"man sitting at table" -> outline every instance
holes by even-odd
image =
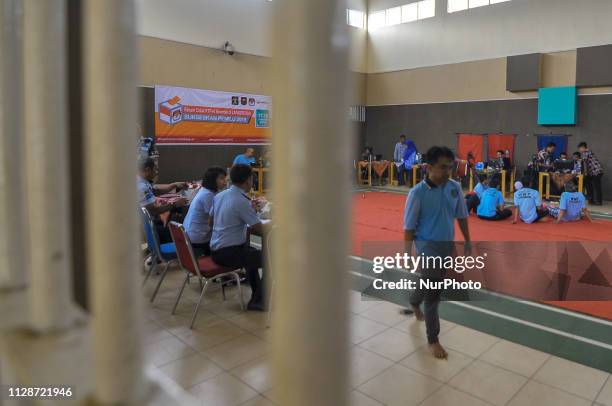
[[[472,193],[469,193],[465,196],[468,213],[475,212],[480,203],[482,196],[484,192],[488,187],[488,179],[487,175],[483,173],[478,175],[479,182],[474,188]]]
[[[260,250],[250,246],[247,236],[247,228],[250,228],[253,233],[263,235],[264,228],[247,194],[252,189],[252,170],[249,165],[237,164],[232,167],[230,171],[231,187],[219,193],[214,197],[212,209],[210,213],[210,223],[212,227],[212,233],[210,244],[212,258],[215,263],[230,268],[245,268],[252,290],[252,295],[247,307],[248,310],[263,311],[265,307],[263,282],[265,275],[260,278],[259,270],[262,266],[262,254]]]
[[[512,214],[511,210],[504,208],[504,198],[498,188],[500,184],[500,180],[498,176],[494,176],[489,183],[489,188],[484,191],[479,205],[477,209],[477,213],[478,217],[484,220],[496,221],[505,219],[511,216]]]
[[[218,167],[211,167],[206,170],[202,180],[202,187],[192,201],[189,208],[187,215],[183,224],[186,232],[191,242],[195,256],[210,255],[210,242],[212,230],[209,225],[209,218],[213,203],[214,195],[226,188],[226,183],[227,173],[225,169]]]
[[[517,224],[519,216],[522,221],[528,224],[536,222],[548,215],[548,210],[541,207],[542,203],[539,192],[532,188],[531,179],[529,176],[525,176],[514,194],[515,214],[512,224]]]
[[[166,203],[158,203],[156,196],[175,191],[179,191],[187,187],[187,182],[176,182],[169,184],[153,184],[159,173],[155,160],[152,158],[148,158],[140,163],[139,171],[139,175],[137,179],[137,186],[139,194],[139,200],[140,206],[146,208],[153,218],[155,227],[158,235],[160,244],[172,242],[172,239],[169,230],[159,216],[161,214],[185,206],[188,202],[183,198],[178,198]]]
[[[556,218],[554,224],[558,224],[562,221],[566,222],[571,221],[577,221],[584,217],[585,217],[592,223],[592,219],[586,205],[586,200],[583,194],[577,191],[577,187],[573,181],[565,183],[565,192],[562,193],[560,199],[559,207],[550,209],[550,215]]]
[[[233,165],[240,164],[248,165],[252,165],[256,163],[255,152],[253,148],[249,147],[250,148],[247,148],[244,154],[240,154],[236,156],[233,162]]]

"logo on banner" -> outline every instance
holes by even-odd
[[[253,98],[249,98],[249,106],[254,106],[255,104],[255,99]]]
[[[263,110],[257,109],[255,113],[255,127],[258,128],[268,128],[269,126],[269,111],[267,110]]]
[[[173,98],[159,104],[159,119],[164,122],[171,125],[182,121],[183,115],[183,106],[179,102],[181,97],[175,96]]]
[[[239,105],[239,97],[237,96],[232,96],[232,105]]]
[[[247,97],[241,97],[241,105],[247,105]]]

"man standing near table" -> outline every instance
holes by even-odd
[[[425,157],[428,167],[427,177],[410,191],[405,205],[404,222],[406,252],[411,255],[413,242],[415,243],[417,255],[423,254],[427,257],[446,257],[452,255],[454,244],[454,220],[456,218],[465,240],[465,256],[470,255],[470,237],[467,219],[468,214],[460,183],[450,179],[455,157],[450,148],[434,146],[429,149]],[[417,288],[411,294],[410,303],[416,318],[420,321],[425,320],[429,348],[435,358],[447,358],[448,354],[440,344],[438,338],[440,327],[438,308],[443,289],[427,289]],[[445,274],[445,269],[428,269],[421,269],[421,278],[434,282],[443,281]],[[424,302],[424,313],[419,307]]]
[[[553,155],[557,145],[553,142],[549,142],[546,147],[538,152],[537,157],[537,161],[539,168],[539,172],[549,172],[553,170]]]
[[[406,139],[405,135],[400,135],[399,140],[395,145],[394,154],[394,163],[397,169],[398,185],[402,187],[405,183],[405,169],[403,164],[404,162],[404,154],[407,147],[405,143]]]
[[[187,200],[183,198],[179,198],[167,203],[158,203],[156,196],[171,192],[175,190],[179,191],[187,187],[187,182],[176,182],[169,184],[154,184],[159,172],[156,162],[153,158],[148,158],[140,163],[139,171],[139,175],[137,179],[137,186],[139,194],[139,200],[140,206],[146,208],[154,220],[154,225],[158,235],[160,244],[172,242],[172,239],[169,230],[158,215],[174,209],[183,207],[187,204]]]
[[[210,242],[211,253],[213,261],[219,265],[234,269],[245,268],[252,291],[252,295],[247,307],[248,310],[265,311],[263,282],[265,277],[263,270],[262,251],[250,246],[247,236],[247,228],[251,228],[252,232],[263,236],[264,228],[247,194],[252,189],[252,170],[249,165],[235,164],[230,171],[231,187],[219,193],[214,197],[212,209],[210,213],[210,223],[212,227],[212,234]],[[264,275],[260,278],[259,267]]]
[[[578,146],[579,151],[581,154],[585,167],[585,182],[587,189],[588,199],[591,204],[598,205],[602,205],[603,199],[602,195],[601,180],[603,176],[603,169],[601,164],[597,157],[594,154],[588,147],[586,142],[581,142]]]
[[[252,165],[256,163],[255,152],[253,148],[249,147],[248,147],[245,152],[244,154],[240,154],[235,157],[233,163],[233,165],[240,164],[248,165]]]

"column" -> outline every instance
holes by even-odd
[[[347,331],[348,219],[349,214],[352,141],[348,134],[350,74],[348,70],[348,40],[346,22],[346,4],[342,1],[320,0],[285,0],[272,3],[277,8],[274,23],[274,83],[272,124],[273,128],[274,180],[273,193],[276,229],[272,238],[274,291],[272,330],[273,334],[275,385],[278,391],[279,404],[297,406],[328,405],[341,406],[347,403],[347,357],[349,342]]]
[[[85,146],[85,163],[88,277],[91,295],[94,359],[96,382],[94,398],[98,404],[122,404],[142,398],[144,383],[142,369],[140,332],[141,318],[141,295],[138,288],[139,268],[139,215],[137,210],[136,177],[137,172],[136,153],[138,103],[136,89],[137,62],[138,56],[135,33],[135,17],[134,2],[130,0],[85,0],[84,5],[84,22]]]

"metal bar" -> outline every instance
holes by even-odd
[[[26,163],[27,207],[29,223],[29,239],[30,283],[29,292],[31,327],[37,330],[46,330],[64,327],[70,323],[71,293],[71,269],[69,187],[66,94],[66,9],[64,0],[50,0],[46,1],[24,0],[24,98],[22,107],[25,119]]]
[[[135,182],[137,170],[135,155],[138,134],[136,120],[139,111],[136,85],[138,56],[135,33],[135,11],[133,0],[85,0],[84,5],[84,18],[85,36],[84,40],[85,116],[85,144],[87,243],[88,275],[91,297],[96,385],[94,396],[96,401],[103,404],[123,404],[143,398],[144,383],[140,336],[142,319],[141,296],[138,288],[139,268],[139,220]]]
[[[275,166],[272,190],[277,224],[272,241],[278,248],[272,250],[275,288],[273,319],[274,367],[279,404],[297,406],[325,405],[344,406],[347,402],[348,311],[347,296],[348,220],[350,196],[349,173],[352,145],[348,132],[349,122],[346,112],[349,101],[348,40],[346,24],[346,4],[342,1],[318,0],[288,0],[273,3],[276,10],[274,45],[274,93],[273,150]]]

